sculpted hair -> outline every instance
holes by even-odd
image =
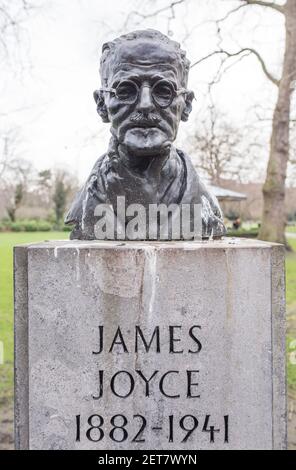
[[[186,52],[182,50],[179,43],[170,39],[170,38],[158,31],[151,29],[147,29],[145,30],[138,30],[121,36],[109,42],[105,43],[102,47],[102,53],[100,63],[100,73],[103,86],[106,86],[111,66],[112,68],[112,61],[116,48],[126,42],[139,39],[146,39],[155,41],[159,43],[166,43],[175,53],[180,62],[182,73],[181,81],[183,88],[187,86],[190,62],[186,57]]]

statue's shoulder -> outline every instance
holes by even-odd
[[[186,167],[187,186],[192,185],[198,190],[198,197],[203,203],[203,198],[207,198],[211,206],[215,209],[217,208],[217,215],[221,216],[220,209],[218,202],[215,196],[208,188],[202,177],[200,176],[191,159],[183,150],[177,149],[177,152]]]
[[[205,183],[199,175],[190,158],[184,151],[177,149],[177,152],[183,163],[186,168],[186,188],[184,200],[186,200],[186,195],[189,195],[189,198],[195,202],[201,204],[201,209],[203,228],[203,238],[207,238],[211,236],[218,237],[225,235],[226,231],[223,221],[223,214],[216,196],[208,189]]]
[[[99,157],[95,163],[86,182],[78,192],[66,216],[65,220],[65,224],[72,224],[77,223],[81,219],[84,205],[88,201],[92,198],[96,200],[96,204],[99,202],[103,202],[101,199],[104,192],[104,181],[103,174],[105,173],[109,158],[107,153]]]
[[[195,195],[194,199],[198,202],[197,199],[200,199],[200,195],[201,179],[190,157],[187,153],[180,149],[176,148],[177,153],[184,167],[184,173],[185,175],[187,192],[190,192]]]

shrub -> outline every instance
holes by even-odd
[[[252,227],[254,228],[246,229],[241,228],[237,230],[229,229],[228,228],[227,233],[226,235],[230,237],[240,237],[251,238],[255,238],[257,237],[259,232],[259,228],[257,227]]]
[[[12,223],[11,224],[11,230],[14,232],[19,232],[24,231],[24,227],[22,223],[23,222],[14,222]]]
[[[34,220],[30,221],[23,221],[23,227],[24,231],[29,232],[36,232],[38,229],[38,222]]]
[[[0,223],[0,232],[3,232],[11,230],[11,223],[12,225],[11,221],[5,218],[3,218]]]
[[[3,224],[6,230],[10,230],[14,232],[34,232],[39,231],[44,232],[52,230],[52,226],[50,223],[43,220],[19,220],[19,221],[12,223],[9,224],[9,227],[7,224]]]
[[[38,231],[40,231],[44,232],[52,230],[52,224],[48,223],[50,222],[44,221],[39,221],[37,225],[38,227]]]

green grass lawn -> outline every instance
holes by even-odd
[[[294,226],[287,226],[286,228],[286,232],[292,233],[296,233],[296,225],[292,225]]]
[[[294,252],[287,255],[286,262],[286,282],[287,290],[286,288],[287,296],[287,323],[288,327],[287,336],[287,347],[288,359],[287,363],[288,383],[289,389],[291,393],[296,396],[296,365],[290,362],[289,358],[292,353],[295,355],[296,326],[296,238],[288,238],[289,245],[293,248]]]
[[[19,244],[42,241],[52,239],[64,239],[69,237],[69,233],[65,232],[37,232],[25,233],[0,233],[0,341],[2,341],[4,346],[4,364],[0,366],[0,402],[12,396],[13,392],[13,246]]]
[[[294,303],[296,309],[296,239],[288,238],[288,242],[294,251],[295,252],[289,253],[286,259],[286,273],[287,293],[287,305],[289,306]]]
[[[4,364],[0,366],[0,405],[6,399],[11,399],[13,394],[13,263],[13,246],[18,244],[34,242],[52,239],[67,239],[70,233],[64,232],[37,232],[35,233],[0,233],[0,340],[4,345]],[[294,251],[293,253],[288,253],[286,263],[287,299],[287,308],[289,324],[292,324],[292,328],[288,331],[287,344],[288,353],[292,339],[296,339],[296,238],[288,240]],[[288,362],[288,381],[290,389],[296,391],[296,366]]]

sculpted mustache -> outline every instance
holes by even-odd
[[[143,113],[137,112],[130,117],[130,121],[133,123],[136,123],[144,125],[146,124],[149,125],[154,125],[159,123],[161,119],[156,115],[152,113],[145,115]]]

